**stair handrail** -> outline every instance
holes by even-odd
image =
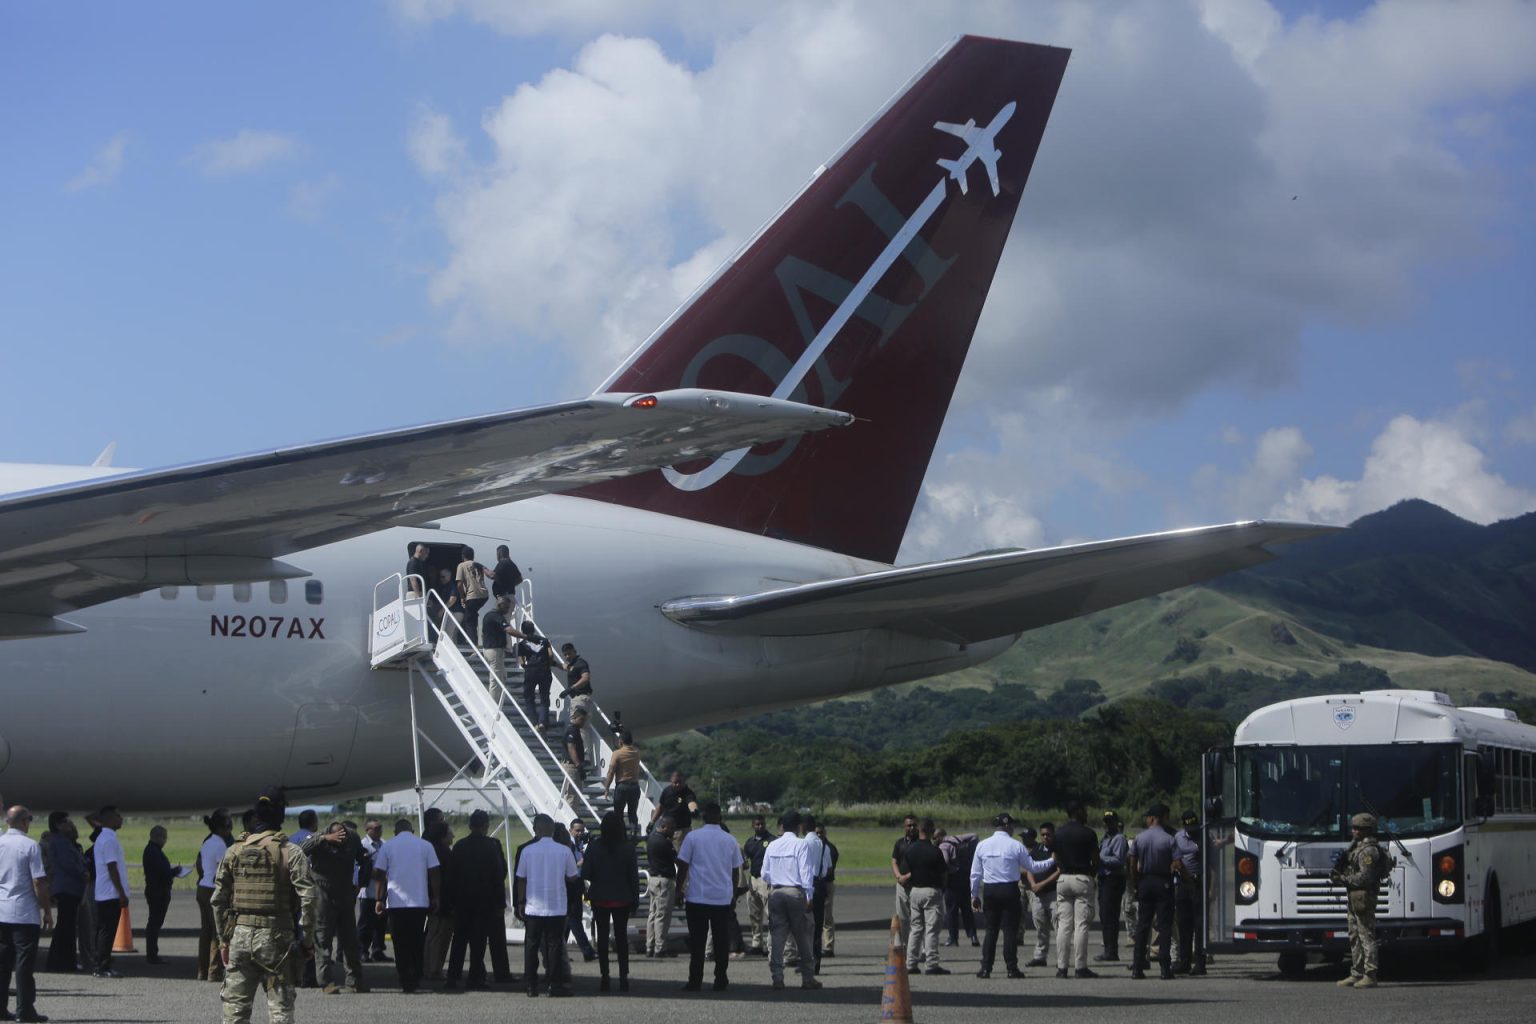
[[[422,594],[426,593],[425,581],[417,574],[406,575],[396,572],[375,583],[369,619],[369,650],[370,664],[376,668],[383,663],[431,646],[426,641],[428,631],[425,627],[425,600],[410,593],[409,580],[417,580],[421,585]],[[424,615],[420,635],[413,635],[411,630],[412,618],[407,612],[408,607],[419,607]],[[392,624],[380,620],[380,612],[397,602],[400,604],[400,618]],[[381,656],[378,648],[382,629],[390,639],[387,655]]]
[[[510,690],[492,669],[477,645],[471,642],[462,625],[435,590],[428,595],[428,612],[435,601],[444,613],[438,625],[439,633],[438,646],[442,647],[450,634],[449,625],[485,669],[488,683],[496,692],[495,710],[488,727],[483,721],[480,726],[494,742],[498,723],[505,716],[499,709],[509,702],[518,712],[569,786],[585,807],[592,820],[598,820],[597,813],[581,787],[565,768],[563,757],[557,755],[534,724],[521,704],[512,694]],[[467,662],[457,639],[449,638],[446,643],[458,656]],[[524,743],[523,739],[514,731],[512,738],[515,742]]]

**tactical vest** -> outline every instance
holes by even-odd
[[[226,856],[231,859],[234,881],[233,910],[238,916],[257,915],[282,919],[291,918],[293,913],[292,888],[285,854],[286,838],[275,832],[264,832],[237,843]]]

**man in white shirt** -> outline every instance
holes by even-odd
[[[394,824],[395,837],[381,845],[373,861],[373,878],[376,896],[375,914],[380,918],[388,912],[390,932],[394,943],[396,968],[404,993],[414,993],[419,986],[424,967],[425,930],[429,914],[437,909],[439,898],[439,861],[433,845],[414,835],[411,821],[401,818]]]
[[[39,1023],[48,1019],[36,1012],[35,1002],[34,966],[41,927],[52,929],[53,920],[47,876],[38,844],[27,835],[33,817],[26,807],[18,805],[9,809],[5,817],[7,831],[0,835],[0,1019]],[[17,1012],[13,1018],[6,1007],[13,973],[16,982]]]
[[[517,861],[514,905],[516,916],[525,924],[525,972],[529,997],[537,996],[539,955],[543,951],[549,996],[562,997],[573,995],[566,979],[562,974],[560,965],[567,924],[567,886],[580,879],[580,874],[572,849],[553,841],[555,822],[542,812],[533,819],[534,841],[522,849]]]
[[[122,819],[115,806],[109,805],[100,810],[94,820],[101,830],[93,846],[95,877],[94,899],[96,904],[97,917],[95,949],[96,961],[94,975],[99,978],[117,978],[121,976],[112,966],[112,950],[122,910],[129,902],[127,861],[116,831],[122,824]]]
[[[797,947],[802,953],[799,963],[803,989],[818,989],[823,986],[814,977],[812,926],[811,914],[814,895],[814,873],[808,860],[806,847],[796,834],[801,822],[800,814],[790,810],[780,818],[781,836],[768,845],[764,858],[762,877],[769,889],[769,908],[771,941],[769,962],[773,988],[784,989],[784,946],[787,935],[793,934]]]
[[[729,957],[728,931],[741,878],[743,862],[740,848],[732,837],[721,828],[722,812],[718,803],[710,802],[701,810],[705,826],[689,831],[677,855],[679,890],[686,890],[685,905],[690,955],[688,982],[683,987],[685,991],[701,991],[706,945],[712,935],[714,957],[714,991],[724,991],[728,986],[727,968]]]
[[[978,978],[990,978],[1000,931],[1004,942],[1003,954],[1009,979],[1025,977],[1016,962],[1021,909],[1019,883],[1026,871],[1045,872],[1054,866],[1054,860],[1035,861],[1013,836],[1014,819],[1005,811],[994,818],[994,834],[978,844],[971,870],[970,885],[973,909],[985,912],[986,930],[982,951],[982,967],[977,973]]]
[[[818,833],[814,815],[806,814],[801,823],[802,842],[806,849],[807,861],[812,870],[814,889],[812,908],[812,930],[814,945],[814,973],[819,974],[821,967],[824,924],[829,882],[832,870],[831,853],[826,843]]]

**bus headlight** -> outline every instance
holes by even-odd
[[[1459,845],[1437,853],[1432,862],[1433,870],[1433,900],[1438,903],[1447,904],[1455,904],[1464,902],[1464,895],[1459,885],[1463,878],[1463,864],[1464,848]]]
[[[1238,851],[1235,856],[1234,871],[1236,885],[1234,893],[1235,902],[1242,905],[1248,905],[1256,902],[1258,893],[1259,863],[1258,859],[1252,852]]]

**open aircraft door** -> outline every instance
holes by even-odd
[[[1208,752],[1202,756],[1202,807],[1205,826],[1202,832],[1202,862],[1205,866],[1205,924],[1207,949],[1214,952],[1231,951],[1236,914],[1236,896],[1238,881],[1236,874],[1235,817],[1237,785],[1234,752],[1230,748]]]

